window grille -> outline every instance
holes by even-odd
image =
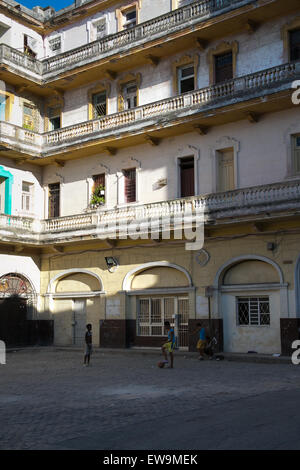
[[[106,105],[106,92],[103,92],[95,94],[92,96],[93,110],[93,119],[96,119],[102,116],[106,115],[106,110],[107,112]]]
[[[61,50],[61,45],[62,45],[61,41],[61,37],[60,36],[49,40],[49,47],[52,52],[60,52]]]
[[[241,326],[270,326],[270,310],[269,297],[238,297],[237,300],[237,324]]]
[[[106,19],[104,18],[94,23],[94,28],[96,39],[97,40],[103,38],[106,34]]]

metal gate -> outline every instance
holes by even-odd
[[[176,338],[176,346],[181,348],[188,347],[189,342],[188,333],[189,309],[189,302],[188,297],[148,297],[139,299],[139,306],[137,332],[137,336],[164,336],[165,334],[164,322],[169,321],[174,330]]]

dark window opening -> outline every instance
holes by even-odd
[[[290,32],[290,60],[292,61],[299,60],[300,58],[300,29],[297,30],[291,31]]]
[[[188,65],[190,66],[180,68],[178,71],[179,77],[179,84],[178,89],[179,93],[184,93],[195,90],[195,85],[194,66],[192,65]]]
[[[233,71],[232,52],[215,56],[215,83],[219,83],[233,78]]]
[[[186,197],[193,196],[195,195],[194,178],[194,158],[192,157],[188,157],[180,159],[180,173],[181,197]]]
[[[52,183],[54,184],[49,184],[48,189],[49,187],[49,208],[48,212],[49,214],[49,218],[59,217],[60,215],[60,183]]]

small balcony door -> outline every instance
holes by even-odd
[[[291,61],[295,61],[300,59],[300,29],[296,29],[298,30],[290,31],[290,59]]]
[[[53,184],[49,184],[49,190],[48,211],[48,217],[51,218],[59,217],[60,215],[60,185],[59,183],[55,183]]]
[[[125,198],[125,202],[128,203],[135,202],[136,200],[136,168],[132,168],[132,169],[125,170],[123,171],[124,177],[124,187],[125,195],[124,193]]]
[[[1,177],[0,178],[0,213],[3,214],[5,213],[5,185],[6,179]]]
[[[215,56],[215,83],[217,84],[233,78],[233,60],[232,53],[231,51],[229,52],[224,54],[218,55]]]
[[[217,151],[218,157],[218,186],[217,190],[221,192],[227,191],[235,189],[235,185],[234,162],[234,153],[232,148],[227,149]]]
[[[180,196],[183,197],[195,196],[194,173],[194,157],[186,157],[188,158],[184,158],[180,159]]]

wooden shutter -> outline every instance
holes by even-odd
[[[136,200],[136,169],[134,168],[132,169],[124,170],[124,176],[125,182],[124,186],[125,192],[125,201],[126,203],[135,202]]]
[[[189,157],[187,158],[181,159],[180,164],[180,175],[181,193],[181,197],[195,196],[194,181],[194,159],[193,157]]]
[[[60,213],[60,183],[56,183],[52,184],[49,184],[49,202],[48,206],[49,206],[48,212],[49,214],[49,218],[58,217],[59,217]]]
[[[234,166],[234,160],[233,149],[226,149],[218,152],[218,191],[227,191],[235,189]]]
[[[93,178],[94,186],[93,184],[93,188],[94,190],[97,186],[102,185],[104,188],[105,186],[105,175],[104,173],[102,174],[94,175]]]

